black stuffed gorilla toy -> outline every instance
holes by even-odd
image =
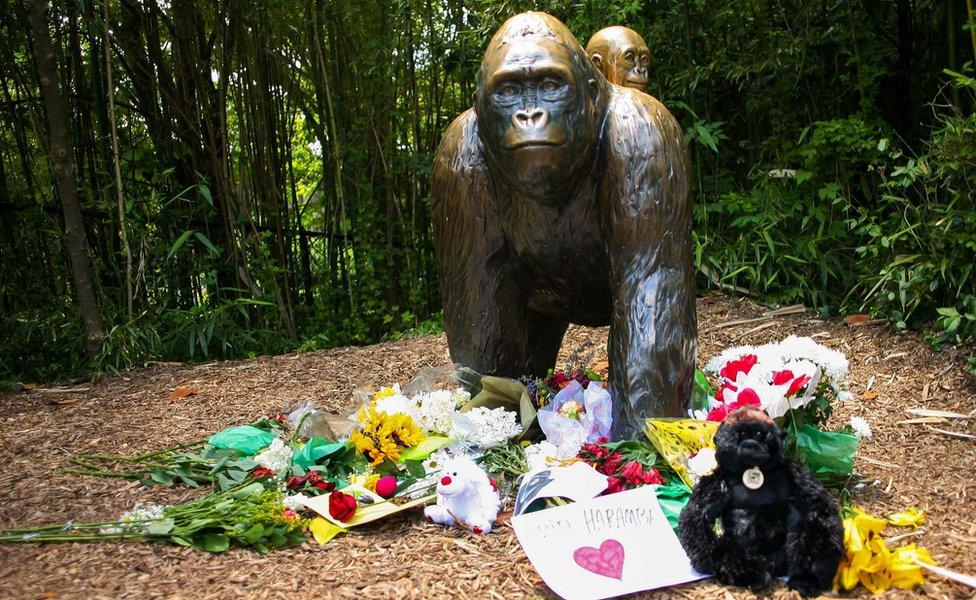
[[[755,407],[746,407],[731,413],[720,426],[715,436],[717,469],[700,480],[680,518],[680,540],[696,570],[715,575],[721,583],[759,590],[769,585],[774,577],[789,575],[788,587],[806,596],[815,595],[830,588],[844,552],[842,526],[836,503],[806,467],[783,457],[784,435],[765,412]]]
[[[689,402],[695,362],[695,312],[691,228],[692,216],[687,153],[680,127],[665,107],[650,95],[607,83],[564,24],[546,13],[527,12],[508,19],[489,42],[480,68],[473,107],[459,116],[445,132],[433,164],[432,213],[446,331],[452,359],[481,373],[506,376],[543,375],[553,366],[568,323],[610,327],[608,350],[614,395],[613,438],[640,436],[643,417],[683,415]]]

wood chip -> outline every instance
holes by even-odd
[[[946,419],[969,419],[974,416],[952,411],[935,410],[920,408],[910,408],[905,410],[906,413],[913,414],[925,417],[938,417]]]

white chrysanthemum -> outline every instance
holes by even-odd
[[[584,444],[587,443],[587,435],[583,428],[574,428],[566,431],[557,447],[556,457],[560,460],[567,460],[576,457]]]
[[[767,376],[773,372],[785,369],[793,370],[797,374],[811,374],[812,367],[818,367],[831,385],[836,387],[848,375],[849,363],[843,353],[826,347],[807,337],[799,337],[792,335],[779,342],[756,346],[743,346],[728,348],[710,360],[703,370],[717,376],[729,361],[737,360],[746,355],[755,355],[759,360],[750,372],[757,371],[756,376]]]
[[[517,413],[502,408],[488,409],[484,407],[477,407],[463,413],[458,412],[452,415],[452,423],[448,435],[458,441],[474,448],[485,449],[505,443],[509,439],[519,434],[521,430],[517,420]]]
[[[398,414],[402,414],[412,417],[416,422],[419,418],[419,395],[412,398],[408,398],[399,393],[398,386],[394,386],[395,394],[381,398],[376,401],[376,410],[389,415]]]
[[[267,448],[253,458],[255,463],[277,473],[283,472],[290,466],[292,457],[292,450],[279,438],[275,438]]]
[[[460,407],[469,402],[471,398],[471,394],[463,388],[458,388],[452,393],[455,407],[456,408]]]
[[[867,420],[859,416],[852,416],[850,419],[850,426],[860,438],[871,438],[872,434],[872,430]]]
[[[456,402],[455,395],[451,392],[442,390],[420,395],[418,421],[421,427],[428,432],[446,433],[450,430],[452,423],[452,417],[456,408]]]
[[[532,471],[549,467],[555,462],[559,461],[557,455],[558,451],[557,447],[548,441],[544,441],[530,445],[524,448],[524,452],[528,466],[528,470]]]

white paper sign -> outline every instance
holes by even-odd
[[[593,600],[690,582],[707,577],[694,571],[685,552],[662,511],[652,486],[644,486],[636,489],[513,517],[511,522],[521,546],[539,575],[554,592],[568,600]]]
[[[556,466],[537,470],[524,475],[516,497],[514,514],[519,516],[535,500],[543,498],[558,497],[568,498],[576,502],[593,499],[607,488],[607,477],[596,471],[592,466],[580,461],[564,467]]]

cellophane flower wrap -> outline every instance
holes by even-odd
[[[557,393],[551,402],[538,412],[538,422],[548,441],[557,447],[557,456],[561,459],[567,459],[575,456],[584,443],[593,442],[609,436],[611,424],[611,395],[599,382],[592,382],[584,389],[578,381],[572,381]]]

